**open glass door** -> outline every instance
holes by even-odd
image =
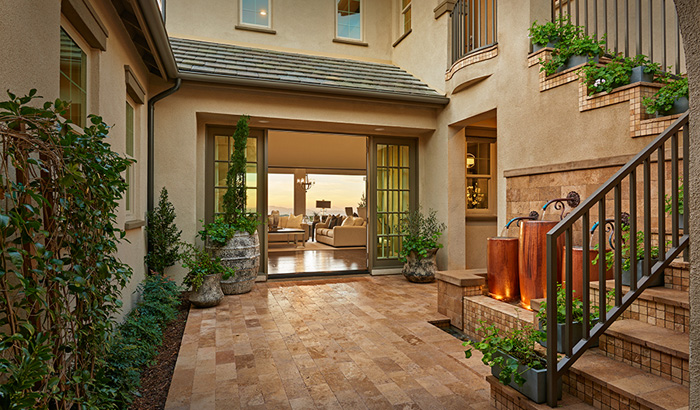
[[[370,228],[369,240],[370,262],[370,269],[375,273],[379,270],[399,269],[404,265],[398,260],[402,244],[400,233],[400,223],[403,217],[417,206],[417,151],[415,139],[401,138],[372,138],[370,144],[369,190],[368,201]]]

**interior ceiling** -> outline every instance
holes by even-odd
[[[311,174],[313,169],[338,170],[365,170],[367,154],[366,137],[336,134],[314,133],[283,131],[275,131],[271,130],[268,134],[268,167],[273,168],[307,168]]]

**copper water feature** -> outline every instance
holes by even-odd
[[[583,262],[584,254],[582,246],[572,246],[572,283],[573,297],[580,300],[583,293]],[[597,282],[599,279],[599,266],[597,263],[606,263],[605,256],[594,265],[593,262],[598,256],[598,249],[589,248],[589,249],[589,282]],[[612,240],[614,233],[614,219],[606,219],[605,228],[608,235],[608,243],[610,248],[614,249],[614,245]],[[605,274],[606,279],[614,279],[614,272],[612,267],[606,269]],[[599,222],[596,222],[590,230],[590,235],[593,236],[594,232],[598,228]],[[563,270],[566,262],[565,255],[562,259],[561,269]],[[610,250],[606,248],[604,255]]]
[[[520,227],[519,250],[519,275],[521,303],[525,308],[530,309],[531,300],[546,297],[547,275],[546,234],[560,221],[536,220],[524,220]],[[559,220],[564,219],[566,207],[574,208],[580,204],[580,197],[578,193],[571,191],[566,197],[549,200],[543,207],[543,219],[546,214],[547,208],[554,203],[554,209],[561,211]],[[564,237],[560,236],[557,241],[557,250],[556,261],[558,282],[561,282],[562,274],[561,266]]]

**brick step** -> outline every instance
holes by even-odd
[[[609,357],[650,373],[689,387],[689,335],[687,334],[629,319],[619,320],[612,324],[600,338],[599,350]]]
[[[525,396],[511,387],[501,384],[496,377],[490,375],[485,378],[491,387],[491,405],[497,409],[506,409],[511,410],[515,409],[532,410],[552,410],[547,404],[536,404]],[[561,400],[558,401],[557,410],[585,410],[594,409],[594,407],[582,401],[582,400],[567,393],[563,393]]]
[[[664,270],[664,287],[671,289],[679,290],[688,292],[689,288],[690,264],[682,260],[682,257],[672,261],[669,267]]]
[[[564,391],[580,399],[598,409],[614,409],[631,408],[661,410],[674,410],[687,409],[689,405],[689,388],[680,384],[665,379],[607,357],[596,349],[591,349],[585,353],[575,362],[563,377]]]
[[[678,290],[661,287],[656,287],[652,288],[648,288],[636,299],[628,309],[623,312],[622,318],[627,319],[633,319],[656,326],[674,330],[678,332],[688,333],[690,325],[689,314],[689,295],[687,291]],[[598,282],[591,282],[591,300],[598,300]],[[614,280],[610,280],[606,282],[606,290],[614,289]],[[622,290],[625,294],[629,291],[629,287],[623,286]]]

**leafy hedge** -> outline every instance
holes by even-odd
[[[106,362],[102,380],[102,401],[100,408],[113,408],[118,409],[127,408],[137,394],[140,386],[140,377],[143,370],[150,365],[158,352],[158,348],[162,343],[163,331],[169,321],[173,320],[178,312],[180,289],[175,282],[159,274],[155,274],[146,278],[140,286],[142,293],[143,299],[126,317],[124,322],[117,327]]]

